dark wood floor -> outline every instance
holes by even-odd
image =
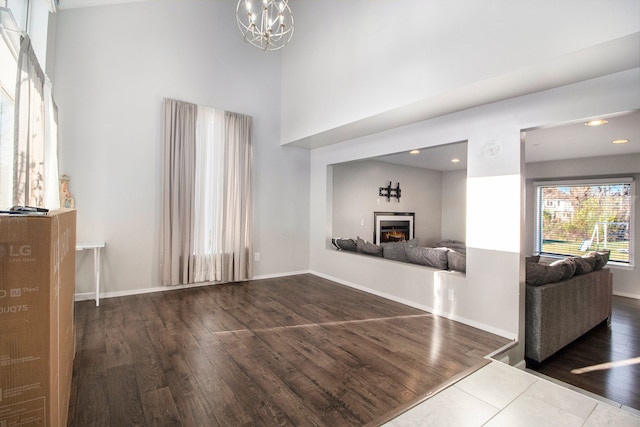
[[[613,313],[611,327],[601,324],[548,359],[540,365],[530,364],[529,368],[553,378],[607,398],[621,404],[640,410],[640,300],[613,296]],[[614,367],[609,365],[601,366],[599,365],[626,361],[629,365]],[[573,371],[585,368],[586,372],[580,373]]]
[[[284,425],[353,426],[376,422],[395,410],[436,389],[453,377],[482,364],[484,356],[506,344],[507,340],[482,331],[310,275],[288,277],[171,291],[103,300],[97,309],[91,301],[77,302],[76,307],[77,346],[69,418],[70,426],[199,426]]]

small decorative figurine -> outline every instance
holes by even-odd
[[[70,193],[68,186],[69,186],[70,177],[67,175],[62,175],[60,179],[60,207],[65,208],[75,208],[75,202],[73,198]]]

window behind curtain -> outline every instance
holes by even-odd
[[[17,63],[17,52],[20,45],[9,44],[12,39],[2,37],[0,40],[0,209],[5,209],[13,205],[13,178],[14,146],[14,96],[16,83]]]
[[[537,222],[536,237],[537,251],[544,255],[581,255],[594,250],[610,250],[610,261],[629,265],[633,259],[632,229],[633,225],[633,201],[634,187],[632,179],[612,179],[603,181],[577,181],[553,183],[536,183],[537,205]]]

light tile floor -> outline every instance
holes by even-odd
[[[500,362],[494,361],[387,423],[387,427],[427,426],[444,427],[449,426],[462,427],[466,426],[473,427],[483,426],[492,427],[504,426],[513,427],[579,426],[590,427],[612,426],[621,427],[640,427],[640,413],[630,408],[626,409],[599,398],[592,397]]]

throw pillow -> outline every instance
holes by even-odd
[[[332,244],[339,250],[352,251],[356,251],[356,241],[353,239],[334,238],[333,240],[332,238]]]
[[[598,250],[597,253],[601,255],[602,267],[600,268],[603,268],[608,262],[610,258],[610,250]]]
[[[382,247],[366,241],[362,239],[358,236],[356,242],[356,250],[358,253],[362,253],[375,256],[382,257]]]
[[[447,249],[439,248],[416,247],[406,246],[407,257],[409,262],[445,270],[448,269]]]
[[[526,263],[526,284],[535,286],[539,286],[548,283],[558,282],[564,278],[568,264],[562,264],[553,266],[530,262]]]
[[[563,279],[564,280],[568,279],[574,276],[577,267],[574,260],[572,257],[556,261],[550,264],[550,266],[565,266],[565,270],[564,274]]]
[[[538,263],[540,259],[540,255],[533,255],[525,257],[525,261],[528,262]]]
[[[447,252],[448,269],[461,272],[466,273],[466,255],[463,253],[455,250],[451,250]]]
[[[385,259],[407,262],[408,261],[405,247],[407,246],[406,242],[399,241],[397,242],[385,242],[381,244],[382,250],[382,254]]]
[[[593,264],[588,261],[587,259],[580,257],[573,257],[573,259],[576,265],[575,275],[580,275],[589,273],[593,271]]]
[[[580,259],[588,263],[591,268],[591,270],[592,272],[595,268],[596,264],[596,260],[595,256],[590,256],[587,254],[582,256],[581,255]]]
[[[602,269],[607,263],[609,258],[609,254],[607,250],[607,252],[594,251],[582,256],[586,259],[593,259],[594,265],[594,271]]]
[[[442,240],[438,242],[437,243],[437,247],[442,247],[460,249],[466,249],[466,244],[463,242],[458,241],[454,240]]]

